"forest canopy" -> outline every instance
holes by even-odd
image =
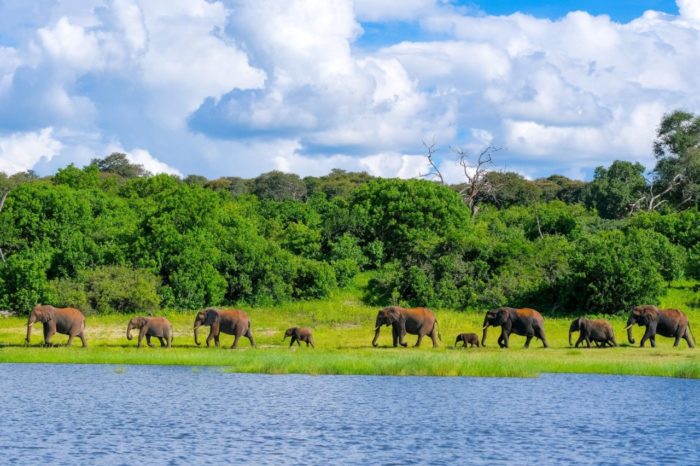
[[[195,309],[211,305],[257,305],[325,297],[335,289],[345,287],[360,271],[371,271],[365,298],[369,303],[420,305],[457,309],[490,308],[503,305],[535,307],[543,311],[611,313],[627,311],[633,304],[656,303],[670,281],[685,277],[700,280],[700,118],[684,112],[675,112],[663,118],[654,148],[659,163],[649,175],[640,164],[619,161],[597,169],[590,183],[555,175],[531,181],[511,172],[488,171],[485,181],[493,188],[475,198],[481,208],[470,210],[460,194],[464,189],[427,180],[384,179],[337,169],[322,177],[305,177],[275,171],[250,179],[227,177],[212,180],[194,174],[182,179],[168,175],[152,175],[119,152],[80,168],[70,165],[43,179],[30,172],[9,176],[0,173],[0,193],[5,201],[0,212],[0,307],[26,313],[38,301],[96,312],[149,312],[160,308]]]

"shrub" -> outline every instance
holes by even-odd
[[[105,266],[96,268],[85,273],[85,290],[91,308],[100,313],[109,312],[149,312],[159,309],[160,299],[157,290],[160,283],[160,279],[147,270],[116,266]]]

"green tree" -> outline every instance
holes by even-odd
[[[286,200],[302,200],[306,198],[307,193],[305,184],[301,178],[295,174],[273,171],[261,175],[253,180],[251,192],[261,199],[267,199],[279,201]]]
[[[593,181],[590,183],[587,204],[596,209],[601,217],[608,219],[619,219],[629,215],[633,210],[632,206],[646,191],[646,181],[644,177],[644,168],[641,164],[617,160],[608,168],[600,167],[596,168]]]
[[[664,116],[657,131],[656,139],[654,143],[654,151],[657,161],[654,173],[656,177],[655,182],[656,192],[662,192],[667,189],[671,189],[669,195],[672,202],[676,207],[685,207],[693,205],[700,205],[700,115],[696,115],[683,111],[678,110]]]
[[[142,165],[131,163],[125,154],[116,152],[102,159],[97,158],[92,160],[91,164],[96,166],[100,172],[111,173],[127,179],[151,175]]]

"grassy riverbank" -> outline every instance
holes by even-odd
[[[165,313],[175,327],[174,347],[168,350],[145,348],[136,350],[136,340],[126,341],[125,334],[128,315],[89,316],[87,322],[88,349],[81,349],[79,339],[70,347],[45,348],[38,346],[42,340],[40,324],[34,328],[31,348],[24,347],[25,318],[0,318],[0,363],[161,364],[166,365],[221,366],[230,371],[264,373],[415,375],[450,376],[502,376],[525,377],[547,372],[617,374],[700,378],[700,349],[687,349],[684,340],[679,348],[673,348],[671,339],[658,337],[657,348],[638,348],[625,345],[624,317],[611,319],[621,347],[609,349],[570,349],[567,339],[570,317],[546,318],[546,331],[551,348],[544,350],[536,339],[529,350],[522,349],[524,337],[512,336],[509,350],[498,350],[496,342],[500,329],[490,329],[486,348],[464,350],[452,348],[456,333],[470,331],[479,333],[483,312],[437,311],[443,338],[440,348],[432,350],[429,338],[425,339],[421,348],[390,348],[391,336],[388,326],[383,329],[379,348],[371,348],[372,328],[377,308],[363,305],[354,291],[337,294],[330,300],[248,310],[259,349],[250,349],[248,339],[241,339],[239,351],[229,351],[232,336],[222,335],[222,349],[198,347],[193,343],[192,328],[194,313]],[[696,337],[700,337],[700,298],[686,283],[670,288],[662,305],[681,308],[689,315]],[[289,341],[281,342],[284,329],[293,325],[314,327],[317,349],[288,348]],[[54,342],[64,344],[66,336],[56,334]],[[638,344],[642,328],[635,327],[634,333]],[[200,330],[201,341],[206,338],[208,327]],[[415,336],[408,336],[409,344],[415,343]]]

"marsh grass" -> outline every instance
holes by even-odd
[[[246,310],[251,318],[258,349],[250,349],[248,339],[241,339],[238,351],[230,351],[232,336],[221,335],[222,348],[197,347],[193,342],[192,329],[194,313],[164,312],[175,327],[174,347],[168,350],[144,347],[136,350],[136,340],[127,341],[125,335],[128,315],[88,316],[86,328],[89,348],[81,350],[79,340],[71,347],[41,348],[41,325],[34,327],[31,347],[24,347],[25,318],[0,318],[0,362],[114,364],[117,374],[128,370],[127,365],[138,364],[173,365],[197,366],[220,366],[224,371],[276,374],[311,374],[452,376],[534,377],[543,372],[566,373],[587,373],[700,378],[700,350],[687,349],[684,340],[679,348],[673,348],[671,339],[658,337],[656,349],[632,347],[625,343],[625,316],[611,318],[620,347],[603,349],[569,348],[568,343],[568,328],[571,317],[546,318],[546,332],[551,348],[543,349],[539,341],[534,339],[530,349],[523,349],[524,337],[512,336],[509,350],[498,349],[495,343],[500,329],[490,328],[486,348],[453,349],[455,334],[470,331],[479,334],[484,312],[436,311],[442,336],[440,347],[434,350],[429,339],[424,339],[422,348],[391,348],[390,328],[383,328],[379,349],[370,347],[376,308],[364,305],[360,299],[361,281],[357,288],[337,293],[328,300],[290,304]],[[697,306],[698,293],[693,290],[693,283],[680,282],[670,288],[662,303],[663,307],[678,307],[686,312],[695,328],[695,335],[700,335],[700,310]],[[292,325],[313,327],[317,349],[302,347],[288,348],[289,340],[282,342],[283,330]],[[64,344],[67,336],[55,335],[53,343]],[[206,337],[208,328],[202,328],[200,335],[202,342]],[[641,339],[641,328],[635,327],[634,336]],[[408,336],[409,345],[415,343],[415,336]]]

